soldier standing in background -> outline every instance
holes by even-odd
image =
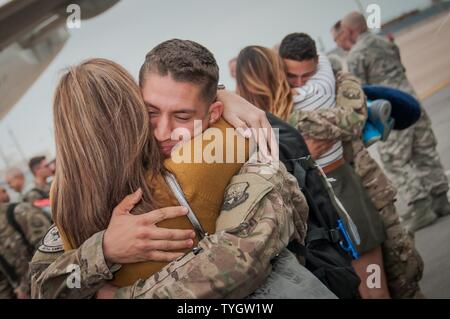
[[[50,221],[40,209],[28,203],[12,204],[1,203],[0,206],[0,299],[11,298],[18,298],[20,299],[29,298],[30,294],[30,290],[29,263],[43,236],[50,226]]]
[[[436,149],[437,141],[431,127],[431,121],[423,108],[422,115],[418,122],[409,128],[401,131],[392,131],[388,140],[384,143],[380,143],[378,148],[385,168],[391,179],[408,205],[407,211],[401,213],[402,220],[409,230],[415,231],[432,223],[439,217],[450,214],[450,206],[447,195],[449,189],[448,180]],[[364,84],[373,84],[384,85],[399,89],[415,96],[414,90],[406,77],[406,71],[401,61],[399,49],[395,44],[369,31],[364,16],[356,11],[345,16],[341,22],[342,33],[339,37],[345,37],[345,40],[341,39],[338,44],[342,45],[345,50],[349,51],[347,59],[349,71],[359,77]]]
[[[34,187],[24,195],[24,201],[32,203],[37,200],[49,198],[49,195],[51,183],[46,180],[53,175],[53,172],[47,163],[45,156],[38,156],[30,159],[29,163],[29,167],[34,176]]]
[[[17,193],[17,194],[16,198],[12,200],[15,201],[22,201],[24,192],[26,192],[26,181],[25,177],[23,173],[19,168],[14,167],[7,169],[5,176],[5,180],[13,191]]]

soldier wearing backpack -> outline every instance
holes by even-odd
[[[40,209],[28,203],[15,203],[11,204],[3,203],[0,206],[0,299],[11,298],[28,298],[30,293],[30,279],[28,276],[28,265],[36,249],[39,245],[42,238],[50,226],[50,220]]]

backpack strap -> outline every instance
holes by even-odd
[[[164,177],[169,187],[178,201],[180,205],[185,207],[188,209],[188,213],[187,217],[193,226],[195,231],[197,235],[200,240],[204,238],[204,237],[208,235],[204,230],[200,222],[195,214],[191,208],[188,202],[185,197],[181,187],[177,181],[174,175],[168,172],[167,172]]]
[[[341,239],[341,237],[337,225],[329,226],[326,222],[321,214],[319,208],[313,207],[317,210],[315,216],[321,227],[315,227],[308,230],[305,240],[306,245],[316,241],[325,240],[331,243],[338,243]],[[315,206],[315,202],[305,187],[306,185],[306,175],[308,171],[315,170],[319,171],[317,165],[312,158],[308,154],[308,156],[292,160],[294,169],[294,175],[301,184],[302,182],[301,188],[306,198],[311,197],[308,203],[311,203],[311,205]],[[321,179],[325,178],[318,172]]]
[[[327,230],[321,227],[322,228],[316,228],[312,229],[309,231],[305,240],[307,245],[308,244],[315,241],[322,240],[326,240],[330,242],[331,243],[338,243],[341,241],[341,237],[338,228]]]
[[[7,218],[8,222],[21,237],[21,238],[27,249],[27,250],[31,256],[34,252],[34,248],[28,240],[22,228],[17,221],[15,217],[15,208],[17,207],[18,203],[13,203],[8,206],[7,213]]]

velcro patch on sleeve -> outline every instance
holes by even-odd
[[[220,214],[216,223],[216,231],[227,230],[232,229],[239,226],[242,222],[246,221],[255,205],[268,193],[273,189],[274,185],[264,178],[254,173],[245,173],[233,177],[229,185],[225,191],[225,195]]]
[[[53,253],[60,252],[64,250],[63,245],[63,243],[56,225],[53,225],[47,232],[43,239],[41,244],[38,248],[39,251],[46,253]]]

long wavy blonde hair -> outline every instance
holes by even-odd
[[[293,100],[290,87],[286,77],[286,68],[282,60],[276,52],[268,48],[257,46],[248,46],[239,53],[237,60],[237,70],[236,74],[237,86],[237,93],[253,104],[266,111],[274,114],[284,120],[287,120],[293,108]]]
[[[77,247],[96,232],[107,229],[113,208],[127,195],[141,188],[143,192],[142,200],[135,208],[134,213],[145,213],[157,207],[146,182],[147,166],[154,176],[162,172],[162,162],[157,145],[150,128],[148,114],[137,84],[129,73],[119,65],[111,61],[103,59],[91,59],[68,69],[60,80],[55,93],[53,106],[56,148],[56,172],[51,194],[53,219],[69,241],[72,247]]]

